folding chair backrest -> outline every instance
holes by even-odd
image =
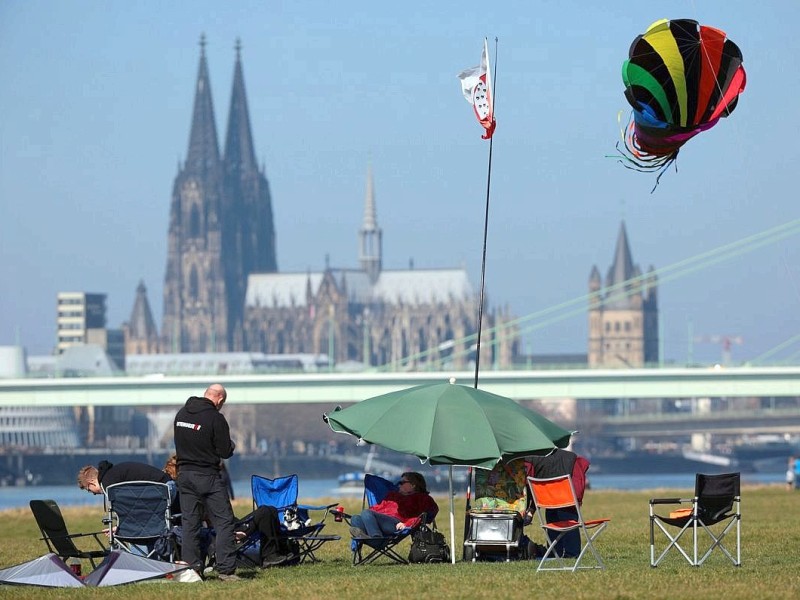
[[[509,463],[499,462],[492,470],[475,468],[475,501],[472,507],[473,510],[495,510],[524,513],[526,509],[527,500],[526,495],[526,479],[527,475],[524,460],[519,459]]]
[[[80,553],[70,536],[62,514],[55,500],[48,499],[46,500],[31,500],[29,504],[35,519],[45,541],[58,555],[63,556],[75,555]]]
[[[398,488],[396,484],[380,476],[371,474],[365,474],[364,481],[364,502],[367,507],[371,507],[377,504],[383,500],[389,491],[397,491]]]
[[[545,479],[527,478],[530,483],[534,502],[538,509],[553,509],[557,508],[578,506],[575,492],[569,475],[559,476],[559,477]]]
[[[251,476],[251,488],[254,506],[256,508],[266,505],[273,506],[278,509],[278,517],[281,522],[284,517],[284,513],[287,508],[295,507],[297,505],[299,484],[297,474],[271,479],[256,475]]]
[[[157,538],[169,532],[171,527],[170,518],[171,493],[168,484],[148,481],[136,481],[114,484],[105,489],[105,494],[109,516],[116,527],[115,537],[131,540]]]
[[[698,499],[698,511],[701,517],[706,516],[715,520],[732,510],[735,498],[740,496],[740,473],[730,473],[714,475],[698,474],[696,476],[695,494]]]

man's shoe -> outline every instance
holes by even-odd
[[[223,582],[234,582],[243,581],[243,579],[234,573],[229,574],[218,574],[218,579]]]
[[[365,531],[355,526],[350,526],[349,531],[350,535],[354,538],[365,538],[370,537]]]
[[[277,554],[264,558],[261,564],[262,568],[267,568],[284,564],[298,557],[292,551],[287,554]]]

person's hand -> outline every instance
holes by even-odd
[[[396,530],[399,531],[403,530],[406,527],[404,523],[401,521],[396,524]]]
[[[236,541],[240,542],[246,538],[246,533],[242,531],[235,531],[234,533]]]

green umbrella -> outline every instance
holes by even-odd
[[[433,465],[459,465],[491,468],[501,459],[506,460],[568,445],[571,433],[537,413],[521,406],[511,399],[471,387],[450,383],[422,385],[377,396],[360,402],[350,407],[326,415],[326,419],[333,431],[351,434],[368,443],[376,444],[397,451],[412,454]]]
[[[511,399],[471,387],[456,384],[452,383],[422,385],[369,398],[343,410],[338,410],[323,416],[333,431],[350,434],[366,442],[413,455],[430,464],[449,465],[449,486],[451,557],[455,563],[455,548],[452,466],[457,465],[491,468],[498,462],[567,446],[570,440],[571,433],[531,410],[524,408]]]

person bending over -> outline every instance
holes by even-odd
[[[88,464],[79,470],[77,478],[78,486],[82,489],[96,495],[102,494],[107,487],[114,484],[135,481],[148,481],[169,484],[174,497],[175,488],[172,478],[165,472],[149,464],[134,462],[122,462],[115,465],[103,459],[96,467]]]
[[[415,525],[418,517],[425,512],[429,521],[433,520],[438,512],[438,506],[428,493],[426,482],[423,476],[416,472],[407,472],[402,474],[397,491],[389,491],[382,501],[352,517],[351,522],[350,532],[353,537],[384,537],[392,535],[405,528]]]

